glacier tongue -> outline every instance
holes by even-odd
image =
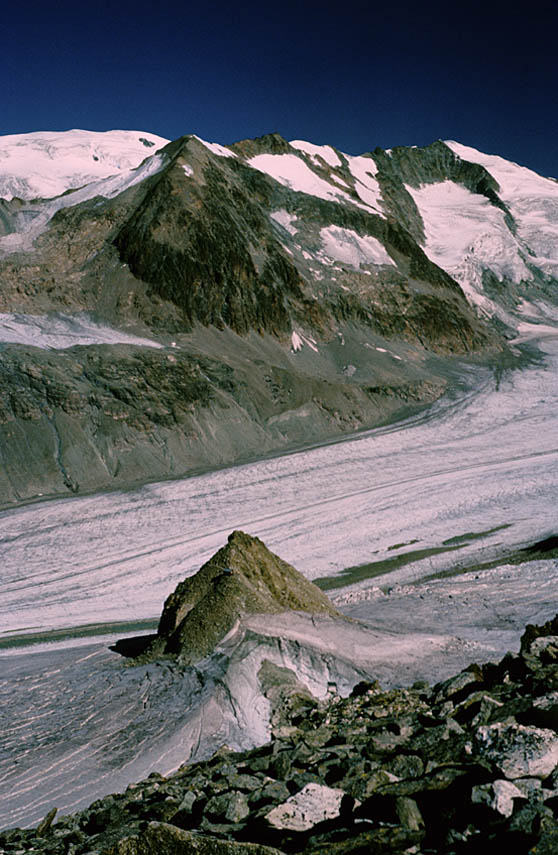
[[[57,314],[48,316],[5,313],[0,313],[0,346],[4,343],[17,344],[55,350],[64,349],[79,345],[88,345],[126,343],[156,348],[163,347],[159,343],[150,339],[137,336],[97,322],[86,314],[69,315]]]

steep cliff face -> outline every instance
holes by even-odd
[[[143,135],[130,141],[137,166],[124,158],[113,175],[103,177],[112,160],[105,151],[92,181],[78,188],[64,165],[57,162],[56,175],[68,192],[45,200],[6,198],[0,201],[0,358],[5,393],[2,402],[2,452],[4,463],[0,502],[20,500],[44,493],[85,490],[183,474],[197,467],[224,463],[378,424],[442,394],[455,370],[454,357],[493,356],[505,349],[505,338],[552,315],[558,262],[550,239],[558,203],[558,184],[451,142],[350,156],[335,149],[271,135],[225,147],[187,135],[157,151],[158,139]],[[91,354],[68,345],[91,346],[91,339],[75,336],[73,342],[16,334],[25,325],[72,323],[81,316],[114,329],[112,342],[149,339],[161,352],[133,350],[99,340]],[[83,170],[91,153],[80,137]],[[185,391],[181,372],[198,380]],[[109,364],[118,380],[106,381]]]

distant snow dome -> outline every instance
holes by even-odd
[[[19,232],[10,233],[0,238],[0,256],[18,251],[23,251],[31,249],[34,239],[45,230],[50,220],[59,210],[76,205],[100,195],[105,198],[112,198],[155,174],[163,168],[166,158],[161,154],[155,154],[146,158],[139,167],[122,170],[115,175],[102,179],[97,179],[76,190],[45,201],[38,207],[36,216],[28,220]]]
[[[117,130],[101,132],[80,130],[57,132],[38,132],[26,134],[0,136],[0,197],[9,200],[16,196],[26,200],[37,198],[50,198],[92,182],[112,176],[136,167],[146,158],[167,144],[169,140],[147,132]]]
[[[394,265],[393,261],[380,241],[371,235],[361,236],[352,230],[331,226],[321,229],[320,236],[324,249],[327,255],[347,265],[357,269],[363,264],[386,265]]]

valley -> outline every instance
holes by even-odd
[[[533,680],[551,692],[554,623],[540,630],[552,639],[493,666],[508,650],[517,651],[526,624],[546,624],[556,613],[556,496],[558,492],[558,241],[558,184],[523,167],[453,141],[351,154],[273,133],[225,146],[188,135],[172,141],[139,131],[71,131],[0,138],[0,827],[35,826],[54,808],[65,814],[124,789],[127,808],[145,791],[187,762],[207,761],[216,769],[227,752],[286,742],[302,757],[313,737],[280,716],[284,699],[300,696],[327,721],[340,703],[359,719],[361,691],[373,708],[379,679],[395,705],[413,700],[418,734],[435,725],[441,736],[470,771],[463,728],[472,726],[459,690],[425,688],[476,662],[490,663],[455,678],[459,685],[481,684],[505,700],[483,696],[472,721],[501,730],[505,721],[552,724],[556,700],[532,696]],[[398,811],[417,826],[403,783],[390,779],[392,756],[365,787],[370,811],[396,783]],[[405,729],[401,709],[372,751],[380,757]],[[155,818],[179,815],[189,829],[194,813],[170,797]],[[88,834],[111,823],[99,801],[83,822]],[[73,820],[49,826],[43,832],[53,853]],[[245,834],[241,823],[219,832],[217,808],[202,819],[212,834]],[[484,764],[472,760],[479,799],[489,799]],[[82,854],[89,844],[80,826],[68,851]],[[420,759],[428,813],[432,779]],[[300,769],[288,786],[317,782]],[[277,781],[270,798],[278,804],[289,792]],[[137,855],[124,841],[109,855]],[[180,601],[179,591],[201,594],[199,602]]]
[[[538,555],[510,564],[505,558],[554,532],[558,461],[555,397],[556,339],[546,338],[524,367],[497,377],[483,367],[472,371],[467,388],[404,422],[327,445],[180,480],[147,485],[139,489],[30,504],[0,513],[0,541],[6,578],[0,602],[2,630],[0,641],[5,738],[0,763],[5,825],[37,822],[54,799],[62,811],[72,810],[151,772],[175,769],[178,758],[208,756],[220,740],[241,748],[265,738],[264,723],[248,725],[245,716],[248,687],[244,674],[255,652],[303,675],[322,696],[330,679],[349,687],[359,674],[377,677],[386,685],[408,685],[417,679],[438,680],[473,661],[495,660],[515,647],[526,623],[548,620],[555,613],[556,559]],[[360,637],[271,619],[250,624],[259,642],[233,641],[235,667],[222,654],[184,675],[163,663],[131,667],[107,646],[126,632],[119,622],[130,624],[129,634],[153,631],[163,600],[181,579],[191,574],[220,547],[234,527],[258,536],[311,579],[322,580],[338,609],[359,621]],[[443,574],[475,565],[475,571],[444,578]],[[478,569],[492,559],[495,569]]]

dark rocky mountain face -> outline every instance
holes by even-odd
[[[511,235],[519,228],[495,178],[482,164],[467,161],[444,143],[350,158],[330,148],[288,143],[276,134],[222,148],[190,136],[174,141],[124,177],[109,178],[49,201],[2,200],[0,212],[0,324],[32,316],[89,316],[114,331],[149,338],[159,348],[97,342],[96,347],[55,345],[49,351],[9,338],[0,351],[3,394],[0,409],[0,430],[3,467],[0,502],[177,476],[204,466],[217,465],[379,424],[435,399],[449,386],[462,358],[494,358],[505,351],[505,318],[480,316],[452,275],[432,261],[428,213],[416,200],[422,188],[456,188]],[[532,287],[548,295],[551,276],[540,271]]]

